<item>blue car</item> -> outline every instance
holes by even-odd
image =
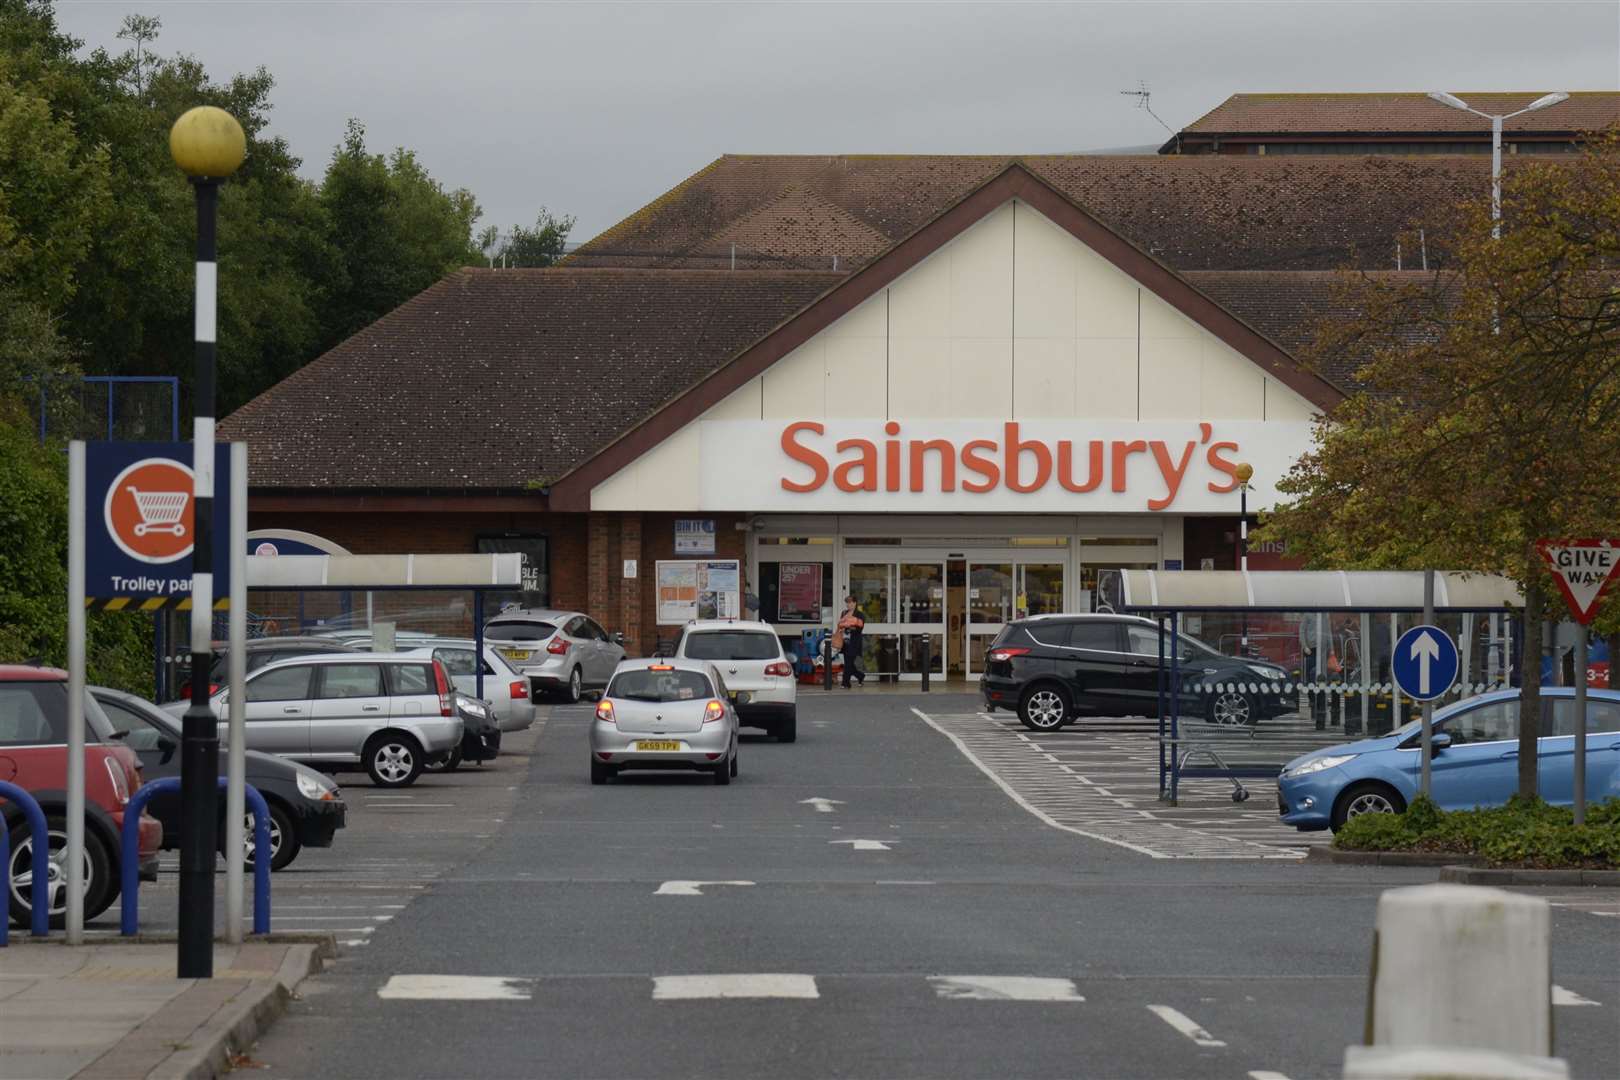
[[[1365,813],[1400,813],[1417,794],[1420,780],[1420,721],[1413,721],[1385,736],[1323,748],[1287,763],[1278,779],[1280,820],[1303,831],[1340,828],[1349,818]],[[1443,811],[1503,805],[1518,789],[1519,690],[1511,689],[1469,698],[1435,711],[1430,794]],[[1572,687],[1544,687],[1538,754],[1538,786],[1541,797],[1551,804],[1568,805],[1573,801],[1574,700]],[[1620,795],[1620,691],[1589,689],[1587,707],[1587,798],[1594,802]]]

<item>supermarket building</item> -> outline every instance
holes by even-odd
[[[1253,464],[1250,514],[1275,502],[1275,483],[1310,445],[1312,420],[1344,395],[1348,367],[1308,367],[1298,359],[1316,319],[1335,315],[1332,266],[1354,259],[1361,240],[1402,229],[1417,208],[1469,192],[1484,175],[1480,162],[1204,158],[723,159],[551,270],[457,272],[223,421],[220,434],[251,443],[250,527],[307,530],[357,552],[524,550],[530,558],[529,601],[586,611],[644,652],[694,614],[740,615],[753,605],[786,636],[825,623],[851,592],[867,610],[870,668],[917,677],[925,640],[934,673],[972,677],[1000,626],[1018,613],[1090,609],[1104,569],[1229,569],[1236,563],[1237,463]],[[1234,222],[1252,202],[1272,216],[1262,227]],[[1254,552],[1252,567],[1288,565],[1273,552]]]

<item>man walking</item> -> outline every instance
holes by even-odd
[[[866,675],[859,666],[863,648],[864,617],[857,606],[856,598],[852,595],[846,597],[846,608],[837,625],[837,632],[841,640],[843,663],[842,685],[846,689],[850,688],[852,675],[863,687]]]

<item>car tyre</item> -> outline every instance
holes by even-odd
[[[415,739],[408,735],[384,733],[374,737],[367,743],[364,753],[365,768],[375,786],[386,788],[404,787],[414,783],[424,769],[424,753]]]
[[[779,743],[792,743],[796,741],[796,711],[785,719],[778,721],[774,733]]]
[[[1217,725],[1237,727],[1251,726],[1259,722],[1258,704],[1250,696],[1235,690],[1226,690],[1214,693],[1211,697],[1206,716],[1209,722]]]
[[[713,766],[713,782],[719,786],[730,785],[732,775],[731,760],[727,759],[720,762]]]
[[[611,766],[592,760],[590,768],[590,780],[593,785],[604,785],[617,771]]]
[[[119,894],[113,855],[99,834],[87,826],[84,832],[85,862],[86,866],[84,918],[87,922],[103,913]],[[32,833],[24,819],[11,830],[9,859],[5,869],[8,884],[10,917],[21,926],[28,926],[30,921],[32,892],[31,881],[18,881],[23,865],[32,870]],[[66,921],[65,865],[59,855],[52,862],[48,900],[51,906],[49,925],[55,929],[64,929]],[[65,815],[47,815],[48,841],[53,853],[65,850],[67,835]]]
[[[730,777],[735,778],[738,774],[739,769],[738,762],[738,755],[734,752],[731,758],[729,771]]]
[[[582,672],[577,666],[571,670],[567,684],[563,692],[563,701],[568,704],[577,704],[582,700],[583,694]]]
[[[1053,683],[1040,683],[1030,688],[1022,697],[1019,707],[1019,717],[1024,726],[1033,731],[1048,732],[1057,730],[1071,723],[1074,717],[1072,700],[1068,691],[1060,685]]]
[[[279,871],[291,863],[302,849],[289,812],[278,803],[268,802],[271,838],[271,871]],[[250,873],[254,865],[254,825],[252,811],[248,810],[244,815],[244,866]],[[221,846],[223,852],[224,839],[221,835]]]
[[[1369,781],[1351,785],[1336,799],[1330,820],[1331,828],[1334,832],[1339,831],[1349,819],[1368,813],[1403,813],[1406,808],[1404,798],[1393,788],[1386,784]]]
[[[424,764],[425,771],[434,772],[451,772],[456,770],[461,764],[463,760],[463,751],[459,746],[451,751],[431,757]]]

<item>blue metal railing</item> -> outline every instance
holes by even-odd
[[[138,821],[147,802],[160,791],[178,790],[182,783],[176,776],[150,781],[133,794],[126,808],[121,840],[121,935],[130,937],[138,932],[138,843]],[[270,930],[270,894],[271,852],[269,808],[263,797],[253,786],[244,784],[244,799],[254,816],[254,880],[253,933],[266,935]],[[226,777],[217,779],[221,789],[227,785]]]
[[[46,818],[37,802],[28,791],[12,783],[0,781],[0,796],[21,808],[30,825],[32,853],[31,888],[31,935],[37,937],[47,937],[49,928],[49,836]],[[0,865],[7,877],[8,909],[0,920],[0,948],[9,944],[9,890],[15,886],[10,879],[10,830],[0,821]]]

